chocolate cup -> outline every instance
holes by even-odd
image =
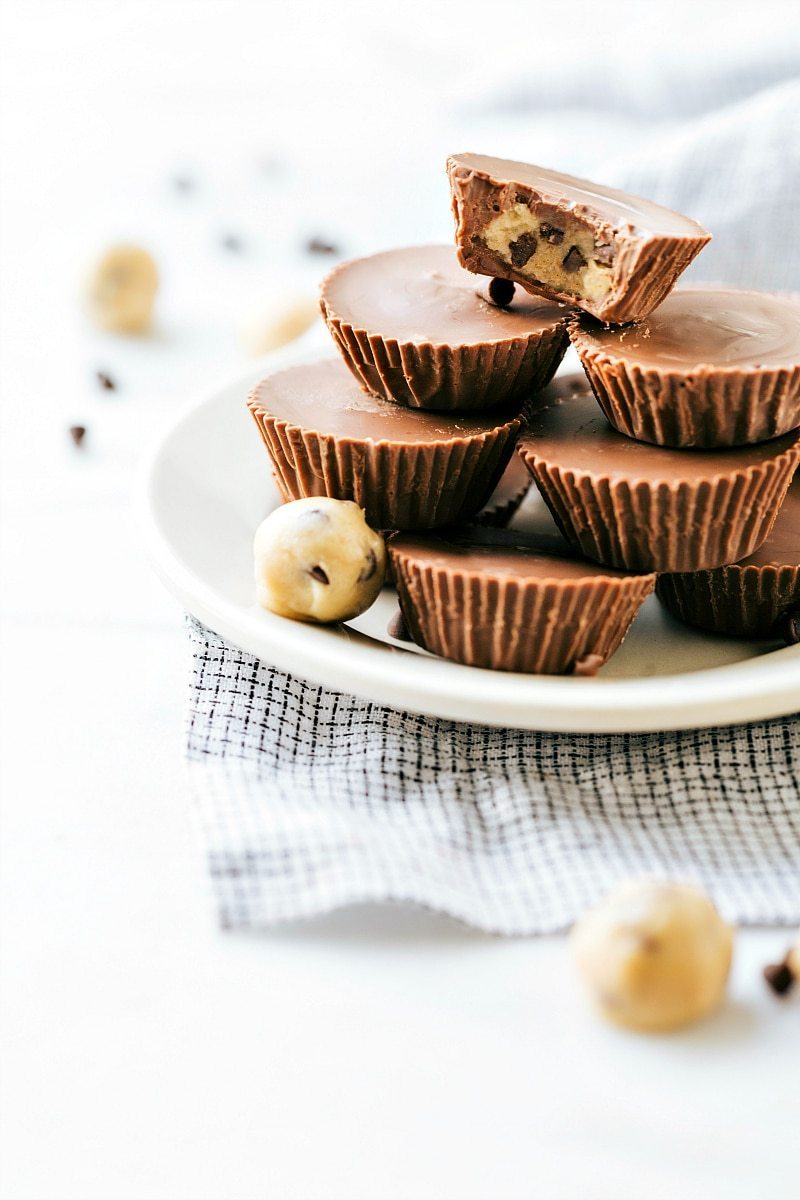
[[[770,535],[754,554],[740,562],[713,570],[678,574],[666,574],[659,577],[657,588],[659,597],[670,612],[683,622],[713,632],[730,636],[780,638],[782,618],[794,610],[800,611],[800,477],[796,477],[779,512]]]
[[[567,348],[566,308],[519,293],[506,308],[490,302],[485,286],[460,267],[451,246],[426,246],[395,250],[338,265],[321,284],[321,310],[345,363],[365,390],[405,406],[440,411],[476,411],[521,401],[546,385],[554,375]]]
[[[413,640],[431,653],[463,664],[496,670],[543,674],[594,673],[619,647],[645,597],[653,590],[656,576],[623,574],[553,553],[550,546],[519,534],[500,530],[468,529],[440,535],[397,535],[388,542],[403,617]]]
[[[680,275],[710,239],[708,232],[692,219],[643,198],[534,165],[473,154],[452,155],[447,162],[459,260],[471,272],[513,280],[528,291],[581,308],[605,322],[623,323],[643,318],[661,303]],[[573,223],[611,255],[610,290],[604,295],[588,299],[531,275],[535,257],[517,266],[487,244],[486,235],[491,221],[515,211],[530,209],[534,241],[541,241],[542,221],[550,227]]]
[[[754,552],[768,536],[800,457],[800,432],[754,446],[714,451],[670,450],[627,439],[612,429],[598,409],[584,378],[573,376],[550,385],[519,444],[519,451],[560,529],[576,549],[594,560],[630,570],[665,572],[690,572],[718,567],[738,560]]]
[[[675,290],[643,323],[622,329],[607,329],[585,317],[568,322],[569,334],[602,410],[613,427],[628,437],[668,447],[717,448],[750,444],[780,436],[800,426],[800,304],[794,298],[728,289],[695,288]]]
[[[263,380],[249,396],[248,406],[270,457],[282,495],[290,499],[323,495],[357,502],[365,511],[367,522],[374,529],[424,529],[466,521],[483,506],[506,467],[523,422],[516,409],[449,419],[419,410],[403,409],[381,398],[364,395],[339,360],[330,360],[287,369]]]
[[[484,506],[473,518],[475,524],[485,527],[504,528],[514,516],[531,487],[533,481],[525,465],[517,455],[513,455],[497,485]]]

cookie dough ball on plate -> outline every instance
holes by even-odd
[[[621,884],[577,923],[571,936],[577,963],[603,1014],[615,1023],[639,1030],[658,1031],[680,1027],[704,1017],[719,1006],[725,990],[732,954],[732,933],[706,895],[694,887],[666,881],[640,880]]]
[[[150,327],[158,284],[158,271],[152,256],[143,248],[133,245],[118,245],[107,250],[92,268],[87,289],[87,304],[89,315],[97,326],[114,332],[137,334],[145,332]]]
[[[352,501],[310,497],[290,502],[272,512],[257,529],[254,542],[255,572],[258,601],[261,606],[281,616],[320,623],[327,623],[350,619],[365,611],[375,600],[384,582],[386,554],[383,538],[367,525],[363,510]]]

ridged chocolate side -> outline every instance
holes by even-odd
[[[515,417],[489,431],[444,442],[402,443],[359,441],[320,434],[272,417],[251,395],[248,405],[271,459],[280,491],[290,499],[321,495],[355,501],[365,510],[367,523],[374,529],[418,530],[457,523],[474,515],[486,502],[508,462],[521,427],[521,418]]]
[[[701,368],[691,374],[645,369],[623,360],[613,360],[595,349],[576,323],[570,325],[570,336],[596,397],[609,422],[623,435],[658,445],[679,448],[723,448],[760,442],[788,433],[800,426],[800,368],[758,368],[743,370]]]
[[[537,457],[534,441],[520,446],[520,452],[563,535],[586,556],[605,564],[634,571],[693,572],[736,562],[755,551],[769,534],[800,457],[798,443],[760,464],[696,482],[683,480],[675,484],[638,480],[631,482],[560,469]]]
[[[640,605],[654,587],[653,575],[636,576],[620,579],[598,577],[577,581],[491,577],[421,565],[389,543],[402,612],[413,640],[432,653],[463,664],[497,670],[545,674],[569,674],[578,660],[595,653],[605,663],[620,645]]]
[[[472,519],[474,524],[482,527],[495,528],[505,528],[519,508],[533,483],[529,473],[526,480],[521,480],[517,487],[516,470],[513,476],[513,487],[510,482],[512,470],[516,467],[520,460],[513,455],[496,487],[481,510]]]
[[[773,634],[779,618],[789,610],[800,606],[800,566],[739,565],[735,564],[708,571],[702,571],[689,574],[664,574],[657,582],[657,594],[670,612],[683,622],[709,631],[732,636],[767,637]]]
[[[533,280],[490,249],[481,238],[482,222],[476,216],[485,205],[488,191],[498,194],[498,211],[503,211],[506,195],[512,204],[517,192],[517,184],[494,182],[450,160],[448,164],[452,207],[456,224],[456,243],[459,260],[465,268],[477,274],[511,279],[529,292],[578,307],[607,323],[625,323],[643,318],[656,308],[672,289],[679,276],[708,242],[709,236],[637,236],[617,230],[613,240],[616,252],[612,289],[603,299],[593,302]],[[547,205],[554,202],[554,197],[532,194],[530,203]],[[580,213],[587,221],[592,219],[586,208]],[[604,222],[597,220],[597,230],[605,229]]]
[[[553,377],[565,353],[568,339],[564,323],[511,340],[460,346],[402,342],[365,331],[339,319],[322,301],[322,311],[333,338],[346,364],[365,390],[409,407],[445,411],[475,411],[510,403],[543,388]]]

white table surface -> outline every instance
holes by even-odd
[[[428,13],[437,66],[407,51],[413,32],[400,20],[386,41],[388,7],[349,4],[344,24],[323,5],[299,4],[292,27],[269,25],[266,5],[167,2],[126,6],[35,1],[4,5],[0,313],[2,581],[2,890],[0,894],[1,1200],[600,1200],[794,1200],[800,1193],[797,1164],[800,1002],[778,1003],[764,988],[759,969],[786,949],[785,931],[749,931],[739,935],[729,1002],[719,1016],[686,1033],[648,1040],[608,1028],[593,1016],[576,985],[563,939],[505,941],[479,936],[427,912],[363,908],[256,938],[216,930],[182,774],[181,718],[189,659],[180,614],[145,565],[129,513],[129,493],[143,448],[195,390],[246,365],[235,331],[257,302],[312,285],[322,266],[295,249],[304,236],[322,232],[356,252],[394,241],[450,235],[440,158],[481,121],[464,101],[484,78],[479,52],[459,61],[449,51],[448,17]],[[165,274],[157,330],[149,339],[119,339],[88,330],[77,307],[79,269],[91,252],[119,235],[151,245]],[[365,79],[371,119],[390,132],[393,152],[419,172],[419,190],[374,189],[369,162],[339,130],[364,107],[353,89],[335,88],[350,71]],[[432,99],[445,83],[459,103],[429,122]],[[218,248],[219,235],[232,229],[248,243],[240,259]],[[169,179],[184,169],[199,180],[195,193],[179,197]],[[75,452],[64,430],[75,421],[90,427],[85,450]],[[316,135],[329,84],[328,138]],[[120,385],[107,393],[94,382],[98,367]],[[272,175],[261,161],[275,156],[291,165]],[[391,74],[405,53],[404,93]]]

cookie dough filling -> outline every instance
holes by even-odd
[[[483,229],[481,236],[486,246],[511,266],[534,281],[593,302],[601,301],[612,288],[614,248],[611,244],[597,242],[590,226],[563,213],[553,214],[519,201],[498,215]]]

